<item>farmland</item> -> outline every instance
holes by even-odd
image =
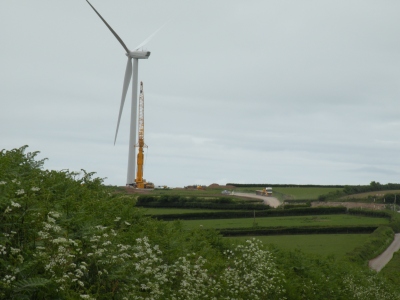
[[[321,187],[323,188],[315,187],[308,187],[304,188],[298,187],[275,187],[277,188],[273,188],[273,190],[278,196],[282,200],[317,200],[318,196],[332,192],[340,191],[343,189],[341,188],[331,188]]]
[[[306,253],[322,255],[328,256],[331,255],[337,258],[341,258],[345,256],[345,254],[351,251],[365,242],[369,234],[321,234],[319,235],[293,235],[271,236],[258,236],[256,237],[266,244],[271,244],[279,248],[287,250],[300,250]],[[232,240],[232,242],[237,241],[246,241],[249,237],[244,237],[226,238]]]
[[[268,208],[263,211],[249,210],[245,212],[237,210],[220,213],[247,216],[256,213],[256,218],[173,221],[161,221],[145,214],[149,213],[166,215],[166,209],[146,209],[135,207],[139,195],[121,189],[103,185],[102,179],[93,177],[93,172],[50,171],[41,169],[45,160],[35,160],[36,153],[25,153],[25,147],[0,152],[0,208],[2,212],[0,223],[2,235],[0,239],[0,299],[168,299],[320,299],[399,299],[400,287],[369,271],[364,263],[392,242],[393,229],[400,230],[394,213],[349,210],[347,215],[345,208]],[[329,235],[263,236],[251,240],[252,229],[262,226],[299,229],[311,226],[313,230],[332,229]],[[341,226],[362,226],[372,224],[373,233],[365,235],[333,234]],[[224,238],[216,228],[240,226],[248,231],[248,238]],[[195,211],[198,217],[205,216],[208,209],[174,209],[171,220]],[[218,199],[215,189],[206,200],[239,208],[242,203],[224,198]],[[179,197],[160,197],[160,203],[174,199],[185,201]],[[352,257],[343,253],[354,247]],[[205,191],[189,191],[197,196],[201,193]],[[174,190],[159,191],[171,195]],[[316,257],[305,252],[325,255]],[[258,219],[257,214],[270,215]],[[180,191],[181,195],[188,195],[188,191]],[[324,257],[331,254],[338,258]],[[196,201],[204,201],[199,196]]]
[[[341,226],[378,225],[384,225],[389,223],[388,219],[384,218],[363,217],[348,215],[324,215],[322,216],[304,216],[282,217],[276,217],[256,218],[255,221],[259,227],[277,227],[314,226]],[[245,227],[249,228],[254,226],[254,219],[250,218],[241,218],[239,219],[225,219],[203,220],[188,220],[182,221],[184,228],[191,229],[201,226],[204,228],[241,228]]]
[[[174,214],[197,213],[208,212],[213,212],[228,211],[230,210],[201,209],[193,209],[173,208],[140,208],[141,211],[148,215],[155,215]]]

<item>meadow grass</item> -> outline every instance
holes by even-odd
[[[283,200],[289,199],[298,200],[317,200],[320,195],[322,195],[326,194],[330,192],[340,191],[344,189],[340,188],[334,188],[314,187],[278,187],[273,189],[276,193],[284,195],[283,196]]]
[[[382,218],[358,216],[350,215],[341,214],[337,215],[302,216],[274,217],[270,217],[256,218],[255,221],[259,227],[276,227],[280,226],[285,227],[308,226],[336,226],[379,225],[385,225],[389,224],[389,220],[386,218]],[[182,221],[184,228],[190,229],[197,228],[201,226],[204,228],[216,228],[220,229],[225,228],[242,228],[253,227],[254,223],[254,218],[239,218],[237,219],[227,219],[195,220],[186,220]]]
[[[357,194],[353,194],[341,197],[340,199],[348,200],[357,199],[364,199],[370,197],[382,197],[386,194],[399,194],[400,192],[400,190],[384,190],[380,191],[376,191],[361,193]]]
[[[369,234],[320,234],[316,235],[293,235],[271,236],[256,236],[255,238],[259,239],[265,244],[272,244],[278,248],[291,251],[292,250],[298,249],[306,253],[324,255],[333,255],[337,258],[341,258],[345,256],[346,253],[350,252],[357,247],[362,245],[368,238]],[[225,239],[231,239],[232,242],[239,241],[245,241],[252,237],[247,236],[245,237],[230,237]]]
[[[272,186],[273,190],[273,196],[281,200],[317,200],[320,195],[322,195],[339,190],[340,192],[343,188],[319,187],[276,187]],[[260,186],[258,187],[240,187],[235,189],[235,191],[240,192],[251,193],[255,193],[256,190],[261,190],[265,188],[265,186]]]
[[[227,196],[220,193],[226,188],[207,188],[206,190],[184,189],[156,189],[148,193],[151,195],[161,196],[162,195],[175,195],[191,197],[191,196],[204,197],[210,197],[217,196],[217,195],[222,197]]]
[[[241,210],[223,210],[217,209],[219,210],[209,209],[198,209],[192,208],[194,209],[176,208],[151,208],[137,207],[146,214],[150,215],[154,215],[175,214],[196,213],[210,212],[214,212],[233,211],[237,212]]]
[[[399,269],[400,263],[400,251],[398,251],[394,253],[392,258],[388,263],[380,272],[380,274],[384,276],[397,285],[399,285],[400,283],[400,267]]]

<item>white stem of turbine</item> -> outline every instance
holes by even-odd
[[[135,148],[136,140],[136,135],[137,129],[136,131],[137,121],[137,106],[138,102],[137,98],[138,84],[138,59],[134,58],[133,61],[132,92],[131,115],[130,127],[129,148],[128,161],[127,180],[127,184],[133,184],[135,181],[136,155],[135,154],[136,146]]]

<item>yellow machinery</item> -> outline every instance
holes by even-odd
[[[139,148],[137,156],[137,170],[135,182],[137,188],[154,188],[154,184],[143,179],[143,173],[144,153],[143,149],[148,147],[144,142],[144,99],[143,86],[143,82],[140,83],[139,107],[138,129],[139,141],[135,146]]]

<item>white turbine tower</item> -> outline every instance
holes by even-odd
[[[128,58],[123,86],[121,101],[116,130],[114,142],[114,146],[116,141],[121,117],[125,100],[131,77],[132,77],[132,95],[131,114],[130,127],[129,148],[128,161],[127,180],[126,185],[133,185],[135,181],[135,174],[136,160],[135,149],[136,137],[137,115],[137,101],[138,79],[138,59],[148,59],[151,52],[140,50],[165,24],[156,31],[132,51],[130,51],[123,41],[91,4],[88,0],[86,0],[92,8],[105,24],[120,43],[125,50]],[[132,66],[132,58],[133,60],[133,69]]]

